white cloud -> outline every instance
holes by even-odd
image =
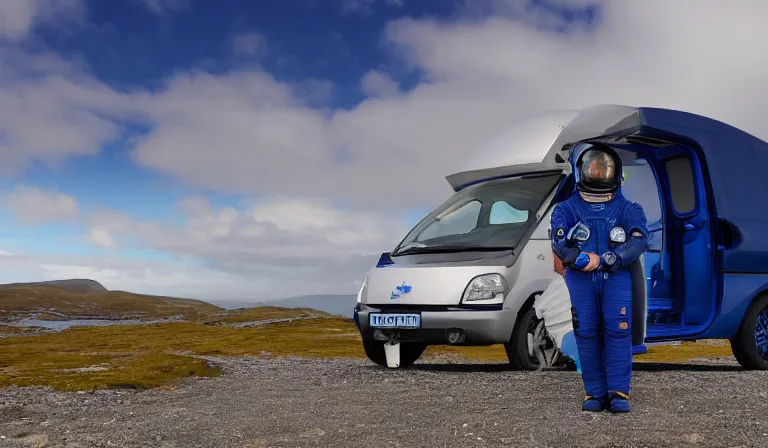
[[[85,73],[83,65],[68,61],[50,53],[26,53],[16,48],[0,46],[0,174],[14,173],[23,168],[31,161],[41,161],[47,163],[57,163],[70,156],[92,155],[98,153],[102,145],[119,137],[119,124],[114,120],[124,113],[132,113],[130,96],[115,91]]]
[[[371,70],[363,76],[361,83],[361,88],[366,95],[373,97],[390,97],[400,93],[399,85],[387,74],[375,70]]]
[[[285,84],[259,69],[219,75],[197,72],[174,76],[161,91],[118,93],[90,77],[82,68],[43,54],[21,60],[22,64],[0,64],[0,136],[0,166],[18,165],[31,158],[44,160],[94,153],[120,131],[113,119],[134,119],[151,126],[151,132],[138,141],[133,156],[140,165],[205,188],[260,198],[261,202],[243,209],[216,208],[196,198],[180,205],[187,218],[186,227],[139,221],[111,212],[96,216],[87,224],[115,242],[133,238],[134,243],[191,259],[207,260],[208,265],[190,265],[182,270],[171,264],[153,264],[149,273],[140,265],[62,260],[56,266],[84,266],[118,270],[123,277],[115,283],[148,285],[163,276],[209,291],[242,291],[274,296],[333,289],[358,281],[380,252],[392,248],[407,229],[394,217],[423,204],[434,205],[451,193],[445,179],[471,152],[519,118],[539,110],[614,103],[677,108],[711,116],[768,139],[763,110],[768,102],[768,64],[761,56],[768,51],[768,31],[760,22],[768,13],[768,1],[723,2],[698,1],[694,13],[686,2],[604,2],[595,28],[568,23],[542,9],[530,9],[525,2],[489,0],[483,4],[497,16],[441,22],[431,19],[403,19],[388,26],[384,38],[403,66],[423,74],[423,83],[399,94],[384,75],[370,71],[360,84],[372,97],[344,111],[315,105],[329,94],[329,83],[315,80],[300,86]],[[559,0],[560,5],[582,6],[588,3],[579,0]]]
[[[205,299],[219,299],[250,300],[261,298],[266,299],[283,297],[290,290],[285,288],[281,291],[272,282],[234,275],[204,266],[188,265],[156,260],[134,260],[111,257],[80,257],[49,255],[45,256],[0,257],[0,283],[54,280],[77,278],[87,278],[100,282],[108,289],[148,294]]]
[[[241,56],[246,56],[254,58],[260,58],[266,56],[269,50],[267,41],[264,35],[260,32],[252,31],[234,36],[232,42],[232,49],[235,54]]]
[[[89,241],[93,244],[97,246],[108,248],[112,248],[116,247],[115,241],[113,239],[111,235],[107,230],[99,228],[92,228],[89,232]]]
[[[0,5],[0,39],[17,40],[25,38],[33,27],[40,23],[56,21],[72,22],[82,19],[84,12],[84,4],[82,0],[1,0]]]
[[[768,76],[768,66],[757,56],[768,49],[768,33],[760,26],[758,13],[768,12],[768,3],[756,2],[725,6],[721,3],[701,2],[694,16],[686,6],[646,1],[642,5],[605,3],[595,30],[568,24],[543,10],[532,13],[536,27],[520,18],[498,17],[442,23],[432,19],[396,21],[387,30],[386,37],[399,54],[425,75],[427,81],[400,95],[370,98],[350,110],[309,109],[290,87],[261,72],[178,77],[164,90],[144,103],[157,127],[136,147],[136,159],[141,165],[206,187],[253,195],[272,191],[297,196],[338,197],[362,207],[401,207],[435,203],[451,193],[443,177],[459,167],[470,151],[506,128],[512,121],[537,110],[585,106],[605,102],[680,108],[722,119],[767,137],[762,111],[768,97],[761,81]],[[368,73],[363,81],[371,94],[388,84]],[[551,32],[554,26],[570,26],[567,32]]]
[[[2,196],[2,205],[12,213],[21,224],[30,225],[45,224],[60,221],[67,221],[75,219],[78,215],[79,209],[77,202],[74,198],[68,195],[54,191],[46,191],[36,187],[20,186]]]
[[[152,249],[187,260],[205,260],[211,268],[276,285],[273,294],[281,295],[277,286],[289,284],[301,294],[322,291],[338,291],[339,285],[348,285],[340,290],[352,291],[382,252],[393,248],[407,232],[406,222],[398,218],[391,218],[370,212],[342,210],[327,201],[321,203],[291,198],[277,198],[264,202],[258,202],[240,209],[230,207],[216,208],[203,198],[193,197],[181,202],[176,209],[185,217],[185,225],[136,220],[116,212],[102,212],[91,216],[90,225],[104,235],[130,239],[137,249]]]
[[[367,270],[374,265],[381,252],[393,248],[408,229],[402,220],[368,212],[342,210],[329,202],[319,203],[290,198],[278,198],[265,202],[256,202],[239,209],[230,207],[216,208],[204,198],[190,197],[180,202],[176,209],[183,216],[185,224],[138,220],[115,211],[100,211],[81,218],[80,222],[87,231],[87,239],[97,247],[115,248],[118,239],[120,248],[140,253],[159,253],[169,255],[171,259],[146,258],[138,259],[121,257],[118,251],[109,256],[65,256],[45,254],[25,254],[0,258],[0,282],[33,281],[72,278],[90,278],[103,283],[108,288],[137,292],[214,299],[265,300],[295,295],[322,293],[352,293],[358,288]]]

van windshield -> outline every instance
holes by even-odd
[[[488,181],[468,187],[458,192],[419,222],[392,253],[392,256],[422,253],[481,250],[510,250],[516,247],[530,227],[537,224],[537,213],[547,198],[559,184],[562,173],[510,178]]]

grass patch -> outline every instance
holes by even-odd
[[[98,327],[76,327],[61,332],[27,336],[9,335],[0,339],[0,387],[41,385],[63,390],[90,390],[100,388],[151,388],[169,384],[178,379],[191,376],[216,376],[220,372],[194,355],[235,356],[248,355],[266,357],[291,356],[328,358],[339,357],[365,358],[357,330],[352,320],[329,316],[319,318],[276,323],[250,328],[237,328],[220,325],[206,325],[203,321],[166,323],[151,325],[133,325]],[[730,346],[726,344],[712,344],[698,342],[672,346],[651,346],[648,354],[634,358],[639,362],[683,362],[694,358],[731,356]],[[469,361],[507,362],[502,344],[486,347],[432,346],[424,354],[459,354]],[[226,313],[218,317],[252,320],[299,316],[307,310],[265,308],[251,309],[241,313]]]
[[[8,337],[0,339],[0,387],[41,385],[63,390],[87,390],[116,387],[148,388],[166,384],[176,379],[189,376],[215,376],[219,371],[195,357],[179,354],[227,356],[253,355],[258,356],[365,357],[353,322],[340,318],[319,318],[248,328],[236,328],[206,325],[195,322],[186,322],[131,326],[79,327],[60,332],[24,337]],[[88,370],[94,366],[110,366],[106,369]]]
[[[683,342],[679,345],[652,346],[648,347],[648,353],[644,355],[635,357],[635,360],[639,362],[683,362],[698,358],[733,357],[732,349],[728,341],[712,341],[704,340],[695,342]]]
[[[461,346],[431,346],[426,349],[425,354],[433,354],[462,356],[470,361],[495,362],[508,362],[505,350],[503,345],[495,345],[479,347]]]
[[[17,334],[27,333],[30,331],[29,327],[20,327],[5,325],[0,324],[0,335],[4,335]]]

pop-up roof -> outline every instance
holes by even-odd
[[[768,193],[768,143],[746,132],[717,120],[686,112],[668,109],[611,105],[598,105],[579,110],[542,114],[517,124],[507,132],[487,145],[477,149],[461,170],[445,177],[455,191],[482,181],[525,173],[557,170],[570,173],[566,151],[561,158],[555,157],[568,145],[587,140],[632,144],[660,148],[666,144],[684,144],[700,152],[704,179],[714,195],[718,215],[727,219],[768,220],[768,207],[756,203],[756,198]]]
[[[544,113],[518,123],[483,147],[478,148],[460,171],[446,177],[452,188],[457,191],[469,185],[485,180],[528,172],[559,170],[568,171],[567,163],[556,161],[556,154],[567,144],[614,133],[619,130],[635,127],[640,122],[632,117],[638,113],[638,109],[633,107],[612,105],[600,105],[578,111],[574,110]]]

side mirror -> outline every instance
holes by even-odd
[[[393,260],[391,258],[391,253],[389,252],[386,252],[382,253],[378,261],[376,266],[377,268],[382,267],[383,267],[394,264]]]

